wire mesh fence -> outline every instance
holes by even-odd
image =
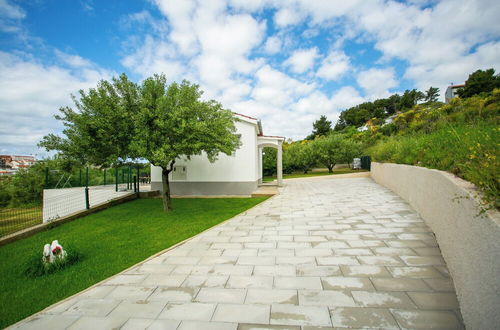
[[[111,200],[145,188],[150,184],[149,173],[138,166],[124,166],[110,169],[85,168],[68,170],[45,168],[41,179],[36,189],[30,188],[34,191],[25,191],[17,189],[10,189],[10,184],[14,182],[13,178],[0,178],[0,238],[26,228],[39,224],[52,221],[70,214],[88,209]]]
[[[16,207],[0,207],[0,237],[4,236],[23,229],[29,227],[42,223],[42,204],[38,203],[40,204],[27,205]]]

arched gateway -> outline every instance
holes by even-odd
[[[260,176],[259,183],[262,183],[263,164],[262,159],[262,153],[264,147],[271,147],[277,149],[277,158],[276,156],[277,162],[277,185],[282,187],[282,145],[285,138],[278,136],[266,136],[262,135],[257,138],[258,147],[259,163],[259,170]]]

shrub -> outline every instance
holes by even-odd
[[[40,252],[32,255],[26,264],[25,271],[25,275],[32,278],[48,275],[61,270],[67,267],[76,263],[82,259],[82,255],[74,249],[70,248],[65,249],[67,255],[65,259],[57,259],[52,263],[43,263],[41,249]]]

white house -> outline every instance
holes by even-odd
[[[459,85],[451,85],[447,87],[445,94],[445,102],[448,103],[449,103],[450,100],[455,97],[458,96],[458,91],[459,89],[464,87],[465,85],[466,84],[461,84]]]
[[[176,160],[174,168],[169,177],[171,195],[251,195],[262,181],[262,148],[267,147],[277,148],[277,184],[282,185],[282,145],[284,137],[263,135],[261,123],[259,119],[235,113],[236,121],[235,125],[242,143],[231,157],[220,153],[217,161],[211,164],[205,154],[194,156],[189,160],[184,157]],[[162,176],[160,167],[151,166],[151,190],[162,190]]]

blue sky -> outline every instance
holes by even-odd
[[[500,5],[491,0],[422,0],[400,1],[370,0],[329,1],[325,0],[209,0],[189,1],[153,0],[147,1],[35,0],[0,0],[0,153],[44,155],[35,145],[45,134],[62,132],[62,125],[53,118],[60,106],[72,106],[70,95],[96,85],[97,81],[125,72],[132,79],[138,82],[154,73],[165,73],[170,82],[186,79],[199,84],[205,92],[204,97],[216,99],[231,110],[260,118],[266,134],[281,135],[297,140],[310,134],[313,121],[323,114],[335,123],[341,110],[357,104],[413,88],[424,90],[431,86],[440,87],[442,97],[449,82],[462,83],[474,70],[489,68],[500,69]]]

